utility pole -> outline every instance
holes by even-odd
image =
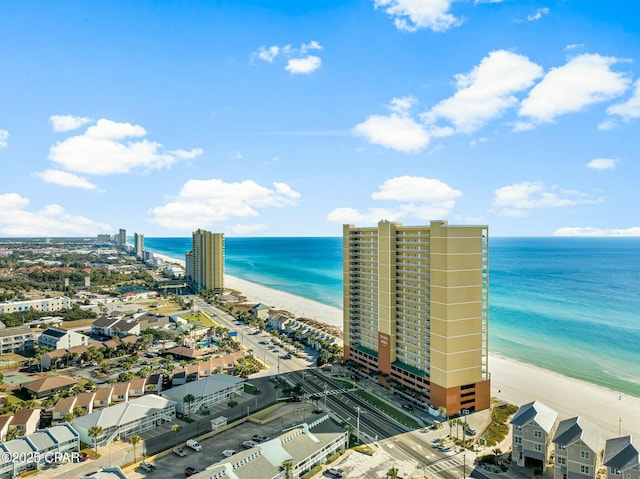
[[[324,405],[325,413],[327,410],[327,401],[328,389],[326,383],[324,386]]]
[[[361,410],[360,406],[358,406],[355,408],[357,412],[357,417],[356,436],[359,443],[360,441],[360,414]]]

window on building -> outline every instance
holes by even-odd
[[[583,459],[590,459],[590,453],[587,451],[580,451],[580,457]]]
[[[589,466],[581,465],[580,468],[580,472],[584,474],[588,474],[590,473],[590,469]]]
[[[556,460],[557,464],[562,465],[566,465],[566,458],[562,457],[557,457]]]
[[[521,431],[522,429],[522,427],[518,425],[517,425],[514,427],[516,431]]]
[[[516,436],[514,438],[514,442],[517,444],[522,444],[522,437]]]
[[[539,438],[543,437],[542,436],[542,432],[538,430],[535,430],[534,433],[534,437]]]
[[[614,467],[610,468],[610,473],[614,475],[620,475],[621,473],[619,468],[612,468]]]
[[[538,451],[542,451],[542,445],[540,444],[535,444],[534,447],[535,450]]]
[[[566,445],[564,444],[557,444],[558,450],[562,450],[560,451],[566,450]]]

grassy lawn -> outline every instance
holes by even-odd
[[[261,393],[260,389],[248,383],[245,383],[244,386],[244,392],[249,393],[247,394],[257,395],[261,394]]]
[[[93,319],[89,318],[91,319],[87,319],[72,321],[63,321],[63,322],[60,327],[64,329],[68,329],[82,327],[90,326],[97,319]]]
[[[207,327],[215,327],[219,324],[215,322],[208,313],[202,311],[197,315],[185,315],[181,317],[187,321],[194,322],[198,322],[202,324]]]
[[[374,396],[365,391],[358,390],[353,392],[353,394],[359,397],[393,419],[410,428],[417,429],[421,427],[414,419],[406,415]]]
[[[332,378],[333,381],[341,385],[343,388],[348,389],[353,389],[354,387],[353,382],[347,380],[335,378]]]

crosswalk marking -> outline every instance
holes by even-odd
[[[452,458],[438,461],[434,463],[424,467],[424,470],[429,472],[436,473],[447,470],[455,468],[459,468],[463,466],[463,462],[457,457]]]

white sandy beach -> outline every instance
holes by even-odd
[[[558,411],[560,420],[578,415],[583,417],[601,428],[604,438],[616,437],[620,429],[622,435],[633,434],[636,438],[640,438],[640,398],[627,395],[575,379],[541,368],[502,357],[495,354],[490,354],[489,365],[492,381],[492,396],[516,405],[521,405],[534,400],[538,400]],[[273,289],[225,274],[225,287],[242,292],[250,303],[261,303],[342,328],[342,313],[340,309]],[[184,264],[177,260],[153,253],[166,261]]]

